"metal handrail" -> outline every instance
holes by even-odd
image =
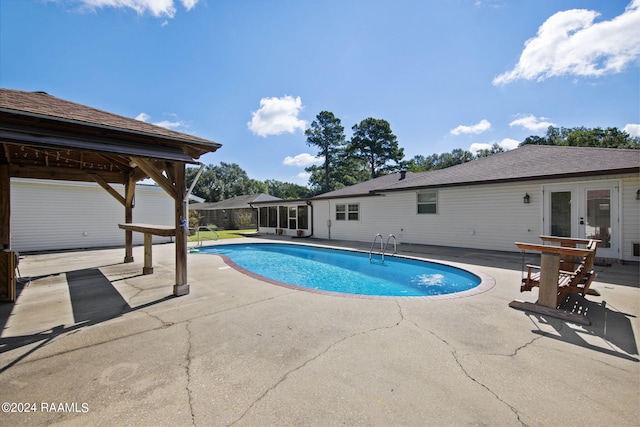
[[[383,248],[383,239],[382,235],[378,233],[374,238],[369,252],[369,259],[371,263],[372,261],[372,257],[373,249],[377,240],[378,236],[380,238],[380,242],[381,252],[382,254]]]
[[[196,230],[198,242],[197,247],[201,247],[202,245],[202,240],[200,235],[200,231],[208,231],[213,232],[215,236],[214,240],[218,240],[220,238],[217,232],[217,226],[216,228],[208,226],[198,226]]]
[[[384,263],[384,256],[388,245],[391,238],[392,239],[393,237],[394,247],[394,251],[392,255],[398,254],[397,253],[397,239],[395,235],[391,234],[390,234],[387,239],[383,248],[382,253],[382,263]]]

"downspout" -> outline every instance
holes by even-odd
[[[311,201],[307,201],[307,205],[311,208],[310,216],[311,230],[309,237],[312,237],[314,233],[314,218],[313,214],[314,212],[313,205]]]
[[[185,203],[185,210],[187,222],[187,228],[188,230],[189,222],[189,203],[188,201],[191,194],[200,177],[205,166],[204,164],[199,162],[200,167],[191,185],[186,194],[183,202]]]

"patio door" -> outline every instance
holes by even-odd
[[[295,206],[291,206],[290,208],[289,206],[289,229],[293,230],[297,229],[297,209]]]
[[[607,182],[544,186],[544,233],[557,236],[596,239],[603,241],[598,245],[598,257],[619,258],[618,201],[618,183],[614,181]]]

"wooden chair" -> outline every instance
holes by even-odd
[[[571,271],[561,269],[559,273],[558,282],[558,305],[564,301],[569,294],[574,293],[580,294],[584,297],[588,293],[590,285],[595,277],[595,273],[593,269],[597,247],[599,240],[589,240],[587,245],[588,254],[582,257],[582,259],[575,270]],[[535,265],[527,265],[527,276],[522,279],[521,292],[525,291],[529,291],[534,287],[540,286],[540,267]]]

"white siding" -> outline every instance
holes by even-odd
[[[635,176],[622,179],[621,199],[622,241],[622,246],[621,251],[623,260],[639,261],[640,257],[633,255],[633,244],[640,244],[640,201],[636,199],[638,190],[640,190],[640,176]]]
[[[96,183],[85,183],[39,180],[11,179],[11,237],[12,249],[19,251],[51,250],[111,246],[124,246],[124,231],[118,228],[118,224],[124,222],[124,207]],[[136,189],[133,222],[167,225],[174,225],[174,200],[158,186],[138,185]],[[140,233],[133,233],[134,244],[143,244],[143,235]],[[119,193],[124,195],[124,185],[112,185]],[[154,236],[154,242],[168,242],[169,238]]]
[[[394,234],[400,243],[409,243],[512,251],[515,247],[513,241],[535,241],[540,233],[540,185],[513,185],[507,188],[494,185],[468,187],[438,189],[438,212],[434,214],[417,214],[417,191],[387,193],[383,196],[342,199],[314,202],[314,213],[315,217],[314,236],[328,238],[326,221],[331,218],[331,237],[339,240],[372,241],[377,232],[383,235]],[[360,203],[360,221],[335,221],[335,203]],[[527,192],[531,198],[530,204],[523,204],[523,197]]]
[[[400,243],[409,243],[518,252],[515,241],[539,243],[539,235],[543,234],[543,185],[567,182],[589,182],[603,180],[621,179],[622,185],[621,209],[620,216],[622,239],[621,259],[638,261],[638,257],[633,257],[633,243],[640,243],[640,201],[636,201],[636,192],[640,187],[640,177],[605,176],[586,180],[552,180],[518,184],[514,183],[477,185],[466,187],[438,188],[438,212],[434,214],[417,214],[417,190],[387,193],[382,196],[360,197],[314,201],[314,236],[329,239],[327,220],[331,221],[331,239],[370,242],[378,232],[385,237],[389,234],[394,234]],[[360,207],[360,221],[335,221],[335,204],[359,203]],[[531,203],[525,204],[523,200],[525,194],[529,194]]]

